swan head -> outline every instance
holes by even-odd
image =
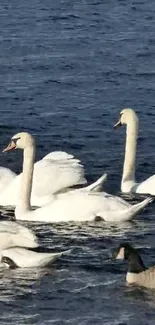
[[[138,123],[138,118],[135,111],[134,110],[129,108],[127,108],[123,109],[120,113],[120,117],[118,121],[114,126],[115,129],[123,125],[126,125],[131,123],[135,121]]]
[[[6,148],[1,152],[4,152],[11,151],[15,149],[21,149],[23,150],[27,148],[27,147],[31,147],[35,145],[35,141],[33,136],[26,132],[21,132],[16,134],[12,137],[10,142]]]

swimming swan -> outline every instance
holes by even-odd
[[[121,191],[125,193],[129,193],[130,192],[135,193],[148,194],[155,195],[155,175],[152,176],[140,183],[136,183],[135,178],[135,166],[136,154],[136,150],[138,131],[138,118],[134,110],[130,109],[126,108],[128,109],[123,109],[120,114],[120,118],[118,122],[115,124],[114,128],[117,128],[122,125],[126,125],[127,129],[126,134],[126,140],[125,155],[123,171],[122,179],[121,184]]]
[[[128,270],[126,278],[127,283],[141,286],[149,288],[155,289],[155,267],[146,268],[137,250],[133,248],[130,244],[126,243],[125,244],[121,244],[117,250],[113,252],[113,256],[117,259],[121,259],[129,261],[128,262]]]
[[[68,190],[70,190],[72,186],[86,184],[87,182],[84,176],[84,168],[80,161],[80,160],[74,158],[74,156],[69,154],[65,152],[60,151],[58,152],[52,152],[47,155],[42,159],[34,164],[34,171],[32,191],[31,202],[32,206],[42,206],[50,202],[52,195],[57,192]],[[17,175],[7,168],[0,167],[0,206],[16,206],[18,198],[18,192],[20,187],[21,179],[21,174]],[[107,177],[107,174],[104,174],[95,182],[88,186],[83,188],[87,191],[100,191]]]
[[[39,246],[38,239],[33,232],[29,229],[15,222],[9,221],[1,221],[0,224],[0,266],[3,267],[6,263],[10,268],[19,267],[42,267],[52,263],[58,258],[64,254],[68,254],[69,251],[60,252],[56,253],[52,253],[38,252],[34,250]]]
[[[132,220],[136,214],[144,208],[152,199],[148,198],[138,204],[132,205],[118,197],[103,193],[96,193],[84,191],[73,191],[65,193],[55,194],[49,204],[35,210],[31,210],[30,199],[32,186],[33,170],[35,155],[35,140],[31,135],[25,132],[16,134],[12,137],[11,142],[3,152],[19,148],[23,150],[23,171],[21,179],[21,188],[19,192],[19,199],[15,211],[15,215],[16,219],[31,221],[54,222],[83,221],[93,220],[97,217],[101,217],[106,221],[114,221],[118,222],[121,221]]]

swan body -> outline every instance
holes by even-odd
[[[132,220],[135,216],[139,212],[153,200],[149,198],[137,204],[132,205],[123,200],[113,196],[108,195],[108,196],[103,193],[93,193],[81,192],[77,193],[72,192],[56,195],[54,196],[53,201],[49,203],[49,204],[35,210],[23,211],[17,207],[15,211],[15,215],[17,220],[35,221],[44,222],[50,222],[54,223],[74,221],[76,222],[93,221],[97,217],[101,217],[105,221],[114,222],[118,222]]]
[[[10,248],[6,249],[1,252],[1,259],[2,263],[8,264],[12,269],[12,265],[14,269],[16,267],[23,268],[42,267],[44,267],[52,264],[59,258],[63,255],[68,253],[71,251],[67,251],[55,253],[42,253],[33,251],[20,247],[13,247],[15,248]]]
[[[152,176],[140,183],[135,182],[135,168],[136,154],[136,150],[138,131],[138,125],[139,123],[138,118],[134,110],[130,109],[125,109],[121,111],[119,121],[116,123],[114,127],[116,128],[122,125],[126,125],[126,140],[125,155],[123,171],[122,179],[121,184],[121,191],[125,193],[130,193],[128,192],[143,194],[148,194],[155,195],[155,175]]]
[[[115,222],[132,220],[137,213],[151,201],[150,197],[140,203],[132,205],[120,198],[104,193],[96,193],[84,191],[73,191],[53,195],[52,199],[49,204],[45,205],[42,207],[32,211],[30,201],[31,192],[32,188],[33,170],[35,155],[35,140],[30,134],[23,132],[24,133],[19,133],[12,137],[11,142],[4,151],[9,151],[18,148],[22,149],[24,158],[23,161],[23,170],[21,182],[21,189],[19,193],[19,200],[15,210],[15,215],[17,220],[37,221],[46,222],[57,222],[80,221],[86,221],[93,220],[97,217],[101,217],[106,221],[117,221]]]

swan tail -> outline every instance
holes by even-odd
[[[36,261],[35,265],[32,265],[32,267],[43,267],[48,266],[52,264],[63,255],[64,252],[60,252],[58,253],[34,253],[39,255],[37,256],[36,257]]]
[[[128,207],[127,208],[120,211],[114,211],[109,214],[111,215],[106,216],[106,213],[101,213],[97,214],[105,221],[114,222],[124,222],[133,220],[136,215],[150,203],[153,201],[153,198],[146,198],[146,199],[139,203],[132,206]]]
[[[92,192],[97,192],[101,191],[104,183],[107,179],[107,173],[104,173],[98,180],[91,184],[83,188],[85,191]]]
[[[36,261],[36,265],[34,265],[34,267],[43,267],[48,266],[52,264],[58,259],[62,256],[65,255],[69,255],[71,251],[72,250],[66,250],[68,251],[64,251],[56,253],[34,253],[36,254],[40,254],[37,257]],[[33,265],[31,266],[33,267]]]
[[[132,206],[128,211],[127,216],[128,220],[130,220],[134,219],[135,216],[142,210],[150,203],[155,199],[153,198],[149,197],[147,198],[141,202]]]

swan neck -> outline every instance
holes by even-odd
[[[123,171],[122,183],[127,181],[131,181],[135,183],[135,172],[136,154],[137,139],[138,133],[138,119],[133,117],[127,124],[126,133],[126,138],[125,157]]]
[[[23,154],[23,171],[21,177],[21,184],[19,196],[19,202],[16,209],[16,214],[19,210],[21,214],[22,213],[29,211],[31,209],[31,205],[30,203],[32,187],[33,174],[35,155],[35,146],[30,146],[26,148],[25,147]]]

